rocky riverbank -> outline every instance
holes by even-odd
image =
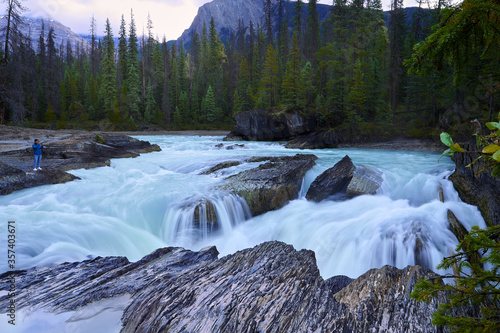
[[[77,178],[65,171],[74,169],[91,168],[109,165],[111,158],[135,157],[140,154],[160,150],[159,146],[124,135],[100,132],[90,132],[73,130],[57,131],[21,128],[0,125],[0,195],[10,194],[14,191],[41,185],[63,183]],[[33,171],[33,154],[31,146],[37,137],[44,146],[42,162],[42,170]]]
[[[123,257],[96,258],[78,263],[66,263],[55,266],[0,274],[0,290],[8,291],[14,279],[16,291],[16,312],[25,314],[22,324],[34,324],[37,319],[57,314],[67,327],[75,324],[90,328],[95,320],[110,329],[128,332],[444,332],[431,324],[431,317],[437,306],[437,302],[420,303],[408,297],[418,278],[430,279],[436,277],[432,271],[417,266],[400,269],[388,266],[371,270],[355,280],[340,275],[326,280],[320,276],[313,251],[305,250],[297,251],[291,246],[274,240],[218,259],[218,250],[214,246],[193,252],[180,248],[162,248],[133,264]],[[0,297],[2,305],[9,301],[3,291]],[[0,312],[4,314],[8,307],[1,307]]]

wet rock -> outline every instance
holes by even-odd
[[[304,135],[299,136],[287,142],[285,146],[286,148],[297,149],[316,149],[333,148],[337,148],[339,144],[343,141],[336,131],[319,131],[318,132],[314,132]]]
[[[306,199],[319,202],[333,195],[345,190],[352,178],[354,173],[355,167],[348,155],[346,155],[342,160],[335,164],[332,168],[328,169],[315,179],[311,185],[306,195]]]
[[[195,225],[200,225],[200,223],[207,223],[212,225],[212,229],[214,230],[218,228],[218,221],[214,204],[210,200],[205,200],[194,207],[194,214],[193,221]]]
[[[352,180],[350,181],[346,191],[348,197],[353,197],[366,194],[375,194],[376,192],[381,186],[383,182],[382,172],[374,168],[365,165],[361,165],[355,169]]]
[[[273,113],[267,110],[257,109],[236,113],[235,118],[237,123],[234,130],[226,137],[225,141],[234,141],[242,138],[243,139],[253,141],[273,141],[286,140],[301,135],[312,132],[316,129],[316,122],[314,116],[308,116],[293,112]]]
[[[450,225],[450,229],[457,238],[459,242],[463,240],[468,233],[467,229],[462,224],[451,210],[447,210],[447,217]]]
[[[85,132],[79,132],[75,134],[60,134],[56,131],[44,131],[45,138],[42,142],[45,148],[42,153],[41,171],[32,171],[33,155],[31,147],[1,151],[0,154],[4,167],[0,167],[0,176],[3,180],[0,184],[0,195],[10,194],[14,191],[41,185],[62,183],[78,178],[65,171],[84,168],[86,169],[105,166],[109,166],[111,158],[137,157],[141,153],[145,153],[161,150],[158,145],[152,145],[148,142],[122,135],[113,135],[104,133],[96,134]],[[9,132],[13,130],[9,128]]]
[[[220,170],[235,166],[239,165],[242,163],[239,161],[227,161],[216,164],[215,166],[213,166],[199,174],[206,175],[212,174]]]
[[[16,282],[16,303],[18,311],[42,311],[46,313],[60,314],[95,306],[96,302],[120,300],[124,302],[121,319],[122,332],[399,332],[442,332],[441,328],[432,325],[431,319],[438,302],[420,303],[408,297],[418,278],[437,278],[433,272],[418,266],[399,269],[387,266],[369,271],[355,280],[342,276],[323,280],[317,267],[314,252],[307,250],[296,251],[292,246],[276,241],[272,241],[220,258],[215,247],[209,247],[196,252],[171,247],[157,250],[139,261],[131,263],[124,257],[97,258],[77,263],[66,263],[50,267],[0,274],[0,290],[7,291],[13,275]],[[7,293],[1,291],[0,302],[7,302]],[[5,313],[7,307],[1,307],[0,313]],[[85,318],[90,322],[95,318]]]
[[[44,168],[43,170],[25,172],[19,169],[10,166],[0,161],[0,195],[3,195],[11,193],[15,191],[37,186],[49,184],[56,184],[68,182],[80,178],[61,170],[53,170]]]
[[[500,225],[500,194],[500,178],[491,176],[491,170],[487,170],[479,173],[476,173],[485,167],[483,159],[479,160],[470,167],[466,167],[478,157],[476,154],[469,154],[455,153],[452,158],[456,165],[455,172],[449,177],[462,200],[467,203],[478,207],[485,221],[488,226]],[[465,149],[470,151],[475,149],[475,144],[461,144]]]
[[[218,188],[235,193],[245,199],[253,216],[259,215],[263,213],[281,208],[290,201],[297,198],[302,185],[302,181],[306,172],[315,165],[316,156],[312,155],[298,154],[294,156],[272,157],[258,157],[245,160],[248,162],[258,162],[267,161],[267,163],[262,164],[255,168],[241,172],[235,175],[225,178],[228,182]]]

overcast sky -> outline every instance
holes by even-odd
[[[122,13],[127,24],[127,32],[132,8],[138,34],[141,35],[146,28],[147,17],[149,12],[153,23],[153,33],[161,40],[165,35],[167,40],[178,39],[183,31],[190,26],[200,6],[213,0],[23,0],[22,4],[30,10],[25,15],[36,17],[50,17],[69,27],[78,34],[89,34],[92,15],[94,15],[97,25],[97,35],[103,35],[106,18],[110,19],[114,36],[118,36]],[[405,0],[405,6],[415,6],[415,0]],[[318,0],[319,4],[332,4],[333,0]],[[383,4],[390,3],[389,0],[383,0]],[[3,7],[0,12],[4,11]]]

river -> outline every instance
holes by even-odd
[[[448,228],[447,209],[451,209],[468,230],[473,225],[486,226],[476,207],[463,203],[447,178],[452,173],[454,165],[448,157],[438,162],[439,154],[421,152],[357,149],[294,150],[285,148],[279,142],[223,142],[222,137],[198,136],[144,136],[139,139],[159,144],[162,150],[131,159],[113,159],[110,167],[70,171],[81,179],[64,184],[50,185],[24,190],[0,197],[0,220],[6,225],[8,221],[16,221],[16,270],[71,261],[79,261],[98,256],[126,256],[133,262],[160,247],[180,246],[195,250],[215,244],[222,256],[270,240],[279,240],[293,245],[297,249],[310,249],[314,251],[322,276],[326,278],[336,275],[358,276],[370,269],[390,265],[400,267],[418,264],[434,269],[457,245],[457,239]],[[222,161],[236,160],[242,161],[251,156],[271,156],[294,155],[298,153],[318,155],[317,165],[306,174],[299,198],[279,210],[252,218],[244,200],[234,195],[214,190],[216,186],[224,182],[224,177],[258,165],[254,163],[246,163],[209,175],[199,175],[203,171]],[[367,165],[378,169],[383,173],[384,183],[376,195],[365,195],[347,200],[311,202],[304,198],[307,189],[316,177],[341,159],[348,154],[355,165]],[[197,224],[193,224],[194,207],[207,199],[214,203],[220,228],[212,231],[202,213]],[[1,244],[7,243],[7,228],[1,228]],[[8,271],[7,260],[1,260],[0,272]],[[443,187],[445,203],[439,201],[438,188]]]

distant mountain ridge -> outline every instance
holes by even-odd
[[[83,42],[85,46],[87,44],[86,40],[74,32],[68,27],[55,20],[48,18],[39,18],[23,17],[24,23],[20,30],[26,36],[30,36],[31,38],[33,48],[37,50],[38,42],[42,28],[42,20],[44,23],[45,35],[45,39],[51,26],[54,28],[56,48],[59,48],[62,44],[65,49],[68,39],[75,50],[76,43],[80,44]],[[7,21],[6,16],[0,16],[0,29],[6,26]],[[2,40],[4,36],[0,36],[0,40]]]
[[[201,37],[204,23],[208,32],[210,21],[213,16],[216,28],[222,41],[228,40],[232,32],[237,30],[239,21],[242,20],[247,32],[251,21],[257,29],[257,25],[263,26],[264,8],[264,0],[215,0],[205,4],[199,8],[197,14],[189,28],[185,30],[181,36],[177,41],[188,45],[196,31]],[[317,4],[317,8],[320,22],[329,17],[329,12],[332,7],[331,5]],[[285,2],[285,10],[292,18],[295,2]],[[307,13],[307,3],[303,4],[302,13]],[[277,10],[275,9],[275,16],[277,16]]]
[[[177,42],[181,42],[185,45],[189,45],[195,32],[201,37],[204,23],[208,32],[211,17],[213,17],[217,32],[223,42],[229,40],[232,33],[237,31],[239,21],[242,20],[244,27],[248,30],[251,21],[256,29],[258,25],[263,26],[264,10],[264,0],[214,0],[200,7],[190,27],[185,30]],[[325,20],[330,16],[330,12],[333,7],[332,5],[322,4],[317,3],[317,10],[320,23]],[[285,10],[289,16],[289,27],[292,28],[295,2],[285,2]],[[410,26],[413,19],[413,15],[418,9],[418,7],[408,7],[404,9],[407,16],[407,25]],[[305,19],[308,15],[308,5],[305,1],[302,10],[302,14]],[[390,20],[390,11],[384,11],[384,19],[387,24]],[[274,7],[274,18],[277,18],[277,9]],[[428,11],[426,8],[422,10]]]

